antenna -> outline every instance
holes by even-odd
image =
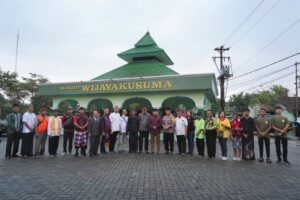
[[[19,38],[20,32],[19,34],[19,29],[18,27],[17,35],[16,48],[15,63],[15,73],[17,73],[17,69],[18,59],[18,54],[19,42]]]

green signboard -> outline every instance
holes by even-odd
[[[166,91],[170,91],[203,90],[209,91],[214,94],[216,90],[215,79],[214,75],[213,75],[199,76],[175,76],[156,78],[123,79],[114,80],[96,81],[79,82],[69,83],[54,83],[39,85],[39,95],[49,96],[66,95],[91,94],[103,94],[114,93],[143,92]]]

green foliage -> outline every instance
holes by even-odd
[[[274,105],[275,103],[276,98],[280,96],[287,96],[289,91],[288,89],[280,85],[273,85],[269,90],[265,90],[254,93],[247,93],[241,92],[237,94],[230,96],[229,103],[231,106],[235,106],[235,107],[237,111],[241,111],[246,108],[247,108],[256,104],[261,104]]]
[[[19,103],[22,111],[24,111],[27,104],[32,103],[36,112],[37,112],[42,105],[49,108],[52,104],[52,100],[48,97],[40,96],[37,95],[38,89],[38,84],[48,83],[48,79],[46,77],[33,73],[29,73],[29,77],[21,77],[21,80],[18,79],[18,74],[13,72],[7,71],[2,71],[0,68],[0,93],[3,97],[3,99],[11,105],[15,103]]]

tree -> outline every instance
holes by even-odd
[[[32,103],[36,112],[42,105],[49,108],[52,104],[52,100],[48,97],[38,95],[38,84],[42,84],[50,81],[44,76],[32,73],[29,73],[29,77],[21,77],[21,80],[18,79],[17,73],[6,71],[2,71],[0,68],[0,93],[5,96],[10,104],[19,103],[22,111],[28,103]]]
[[[235,107],[237,111],[242,111],[247,108],[249,108],[249,106],[254,105],[257,101],[253,94],[248,94],[250,93],[243,94],[245,93],[241,92],[240,93],[230,96],[229,103]]]
[[[238,111],[242,111],[243,109],[247,108],[256,104],[261,104],[272,105],[274,106],[276,102],[276,98],[282,96],[287,96],[289,91],[290,90],[280,85],[273,85],[269,90],[265,90],[254,93],[246,93],[244,94],[243,92],[236,94],[232,95],[229,100],[229,103],[231,106],[235,106]]]

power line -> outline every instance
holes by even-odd
[[[300,52],[298,52],[296,53],[291,55],[284,58],[278,60],[267,65],[260,67],[256,69],[240,75],[230,78],[230,80],[236,79],[242,77],[244,77],[245,76],[261,70],[276,64],[291,58],[296,56],[299,55],[300,55]]]
[[[261,0],[257,6],[250,12],[248,16],[246,16],[246,18],[231,32],[224,43],[224,47],[225,45],[228,41],[229,41],[231,37],[233,37],[236,33],[250,18],[258,9],[264,2],[266,0]]]
[[[285,29],[279,34],[268,43],[262,48],[254,54],[247,60],[242,64],[242,66],[246,64],[250,61],[255,57],[258,55],[264,50],[268,47],[274,42],[287,32],[289,30],[293,27],[299,22],[300,22],[300,19],[297,19],[297,20]]]
[[[264,15],[263,15],[251,26],[237,39],[232,43],[231,48],[237,43],[248,33],[260,22],[276,7],[279,3],[281,0],[278,0],[271,8],[267,10],[267,13],[266,11]]]
[[[258,85],[247,89],[247,90],[251,90],[257,88],[257,87],[261,87],[262,86],[276,81],[287,77],[294,74],[296,72],[293,72],[286,74],[282,76],[278,77],[277,78],[272,80]]]
[[[257,81],[264,78],[277,73],[285,70],[289,68],[294,67],[294,63],[293,65],[290,65],[281,69],[277,70],[267,74],[265,74],[262,76],[249,80],[245,81],[235,85],[229,86],[229,88],[236,87],[236,86],[240,86],[246,83],[250,83],[254,81]]]

